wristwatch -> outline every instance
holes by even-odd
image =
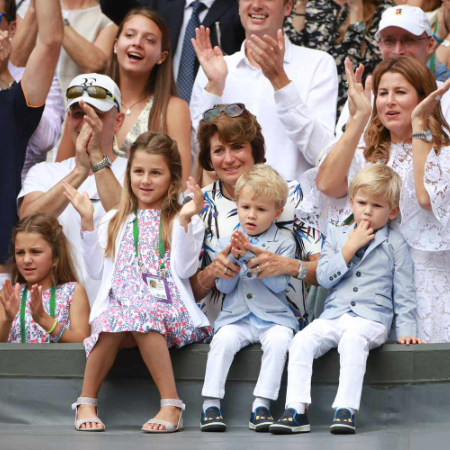
[[[107,155],[104,155],[103,160],[98,163],[92,166],[91,168],[94,173],[95,173],[107,167],[109,168],[111,165],[112,164],[111,161]]]
[[[412,139],[419,139],[423,140],[428,143],[431,143],[433,138],[432,133],[430,129],[425,129],[425,130],[421,132],[417,132],[412,134]]]
[[[298,272],[296,276],[294,277],[297,279],[302,280],[306,277],[307,271],[306,265],[301,261],[299,261],[300,264]]]

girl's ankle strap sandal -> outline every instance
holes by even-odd
[[[184,425],[182,415],[185,408],[185,404],[181,400],[177,399],[161,399],[160,403],[161,407],[172,406],[181,409],[181,413],[176,427],[170,422],[158,419],[151,419],[145,424],[156,424],[164,426],[165,428],[164,430],[150,429],[142,427],[142,432],[153,433],[172,433],[177,431],[181,431],[184,429]]]
[[[98,413],[97,404],[97,399],[86,397],[79,397],[76,402],[72,404],[72,410],[75,410],[75,421],[74,426],[77,431],[96,432],[100,432],[105,431],[105,426],[103,422],[97,417],[85,419],[77,420],[78,406],[83,405],[88,405],[96,407]],[[97,423],[102,425],[102,428],[81,428],[81,424],[82,425],[88,423]]]

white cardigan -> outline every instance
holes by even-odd
[[[205,226],[203,222],[197,214],[191,220],[187,233],[180,224],[178,218],[174,218],[171,243],[171,272],[173,280],[179,291],[181,299],[187,309],[196,328],[209,326],[209,321],[195,302],[189,279],[198,270],[198,259],[203,243]],[[111,288],[116,263],[109,257],[104,256],[107,243],[108,227],[110,221],[118,210],[111,210],[101,220],[97,230],[93,232],[82,233],[82,243],[81,250],[85,266],[87,271],[93,279],[101,279],[102,283],[97,296],[92,306],[89,320],[91,324],[103,312],[108,308]],[[135,214],[131,213],[124,222],[118,234],[115,245],[115,254],[117,258],[122,240],[127,224],[134,220]]]

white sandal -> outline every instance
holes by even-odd
[[[78,420],[77,419],[78,405],[90,405],[96,407],[98,413],[97,403],[97,399],[86,397],[78,397],[77,402],[72,404],[72,410],[75,410],[75,421],[74,426],[77,431],[96,432],[100,432],[105,431],[105,425],[98,417]],[[103,428],[81,428],[81,425],[87,423],[97,423],[103,425]]]
[[[177,399],[161,399],[160,405],[161,407],[168,406],[173,406],[181,409],[181,413],[176,427],[170,422],[158,419],[151,419],[145,424],[158,424],[164,426],[165,430],[150,429],[142,427],[142,432],[153,433],[171,433],[184,430],[184,425],[182,416],[185,409],[185,404],[181,400]]]

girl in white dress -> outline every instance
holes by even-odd
[[[350,118],[343,136],[329,151],[319,168],[307,172],[301,180],[306,201],[301,204],[298,214],[301,219],[310,221],[321,214],[319,222],[314,224],[326,234],[326,224],[341,225],[350,215],[347,191],[348,185],[356,173],[367,164],[378,163],[387,164],[399,173],[403,182],[400,204],[401,220],[396,223],[408,243],[415,266],[415,282],[418,306],[418,337],[428,342],[450,342],[450,129],[442,114],[439,100],[450,87],[450,81],[438,89],[432,72],[414,58],[401,57],[382,62],[373,73],[373,88],[375,96],[373,111],[369,99],[354,74],[350,62],[346,61],[346,71],[349,84],[349,96]],[[371,119],[364,136],[365,146],[357,146],[371,114]]]

